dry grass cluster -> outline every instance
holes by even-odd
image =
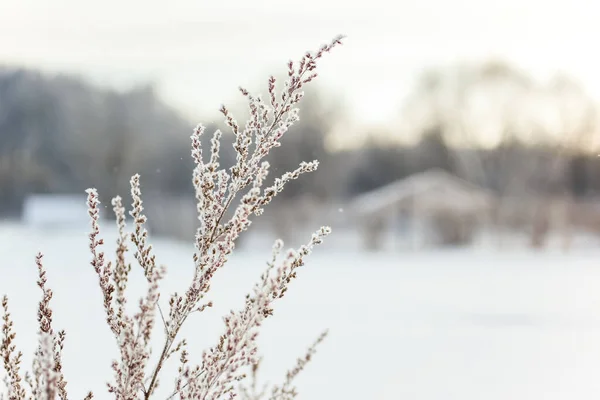
[[[236,164],[229,168],[221,168],[219,162],[220,130],[213,133],[209,154],[205,157],[200,141],[206,127],[199,125],[192,134],[192,156],[195,162],[193,178],[200,224],[195,237],[194,276],[184,293],[172,293],[165,311],[160,307],[160,282],[165,276],[165,267],[158,264],[152,247],[149,243],[140,186],[140,176],[135,174],[130,181],[133,204],[129,213],[133,221],[133,232],[127,232],[125,207],[118,196],[112,202],[119,231],[115,259],[108,261],[102,249],[104,242],[100,235],[100,203],[96,189],[88,189],[88,206],[92,229],[89,240],[93,268],[98,277],[107,323],[115,339],[121,356],[111,364],[114,374],[107,391],[118,400],[151,399],[161,381],[174,382],[170,398],[191,399],[293,399],[296,395],[293,380],[315,353],[315,346],[325,338],[325,332],[288,373],[280,385],[258,389],[256,379],[259,360],[256,340],[264,320],[272,315],[274,305],[285,293],[305,259],[331,230],[322,226],[306,244],[297,249],[283,250],[283,241],[276,241],[267,268],[241,308],[225,315],[223,331],[213,347],[206,350],[196,363],[192,363],[186,347],[186,340],[179,337],[182,326],[194,315],[212,306],[207,297],[214,274],[225,265],[240,235],[249,228],[253,216],[257,216],[289,182],[318,167],[318,161],[304,162],[295,170],[276,178],[270,186],[265,186],[270,166],[265,159],[273,148],[280,146],[280,139],[299,118],[296,106],[303,97],[302,88],[317,76],[315,70],[319,59],[342,41],[342,37],[338,37],[314,53],[307,52],[298,63],[288,62],[288,78],[278,93],[275,77],[269,79],[267,100],[240,87],[241,92],[249,102],[250,117],[243,129],[225,106],[220,109],[235,138]],[[42,295],[38,310],[39,337],[31,372],[22,372],[22,353],[16,350],[16,336],[6,296],[2,299],[3,315],[2,339],[0,351],[5,371],[5,393],[1,396],[10,400],[38,399],[43,400],[68,399],[67,382],[62,371],[62,350],[65,343],[65,332],[53,329],[51,306],[52,290],[48,288],[41,252],[36,258]],[[135,313],[129,314],[126,309],[128,276],[133,266],[125,260],[131,246],[147,281],[147,289]],[[164,330],[164,343],[156,361],[151,363],[151,339],[157,324]],[[171,357],[179,357],[179,372],[171,381],[161,376],[164,364]],[[93,399],[91,391],[85,398]],[[231,208],[236,199],[240,204]]]

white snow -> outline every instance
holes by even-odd
[[[271,381],[282,381],[286,371],[323,329],[330,328],[330,334],[298,380],[299,399],[421,400],[440,399],[480,400],[585,399],[598,397],[600,393],[600,249],[579,249],[567,254],[556,251],[537,253],[524,250],[455,250],[399,253],[362,253],[354,249],[342,250],[330,248],[325,244],[313,252],[285,298],[276,307],[274,317],[266,322],[261,339],[264,362],[262,376]],[[87,249],[86,232],[66,232],[49,236],[19,226],[0,226],[0,294],[8,292],[18,335],[17,344],[26,354],[26,367],[34,350],[38,294],[34,258],[36,250],[44,251],[50,287],[54,289],[55,328],[67,329],[64,367],[71,398],[82,398],[86,390],[92,389],[98,399],[108,398],[105,387],[115,346],[102,314],[102,301]],[[270,244],[239,252],[215,278],[211,298],[217,306],[193,318],[184,334],[189,339],[192,358],[215,341],[222,328],[221,315],[230,308],[242,306],[244,294],[251,289],[270,255]],[[171,291],[183,288],[191,274],[191,245],[153,240],[158,261],[167,265],[170,271],[164,286],[164,302]],[[133,276],[132,293],[140,294],[144,283],[139,271]],[[169,378],[163,379],[159,393],[166,394],[173,384]],[[114,235],[107,235],[105,250],[112,257]],[[177,367],[174,359],[168,368]]]

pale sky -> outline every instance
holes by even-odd
[[[339,33],[347,34],[346,44],[328,57],[319,68],[320,84],[342,98],[352,108],[351,117],[360,123],[378,123],[392,117],[417,74],[423,67],[465,60],[505,59],[542,78],[557,70],[565,71],[583,82],[594,96],[600,100],[600,61],[597,44],[600,37],[599,8],[593,1],[575,0],[493,0],[355,0],[307,0],[296,2],[277,0],[230,1],[172,0],[106,0],[99,2],[72,0],[0,0],[0,62],[24,65],[47,70],[79,73],[100,83],[122,88],[140,82],[155,81],[162,96],[192,120],[209,115],[223,103],[234,105],[238,85],[250,86],[266,79],[270,73],[284,72],[287,59],[296,59],[306,50],[315,49]]]

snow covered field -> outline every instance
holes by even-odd
[[[261,337],[264,379],[282,381],[286,371],[325,327],[331,331],[312,362],[298,379],[299,399],[390,399],[490,400],[501,399],[586,399],[600,396],[600,249],[579,249],[567,255],[560,252],[534,253],[526,250],[500,251],[491,249],[369,254],[350,249],[345,251],[324,245],[316,250],[291,286],[289,294],[276,306],[274,318],[267,321]],[[38,294],[34,258],[37,250],[44,251],[50,287],[54,289],[55,327],[67,329],[64,366],[72,399],[82,398],[87,390],[94,390],[97,399],[107,398],[104,382],[111,377],[110,364],[116,346],[104,322],[101,297],[89,259],[86,232],[34,232],[21,227],[0,225],[0,294],[7,293],[18,333],[17,344],[26,354],[26,367],[34,350]],[[215,278],[211,298],[217,306],[191,320],[184,334],[190,343],[191,359],[216,340],[222,328],[220,318],[224,311],[242,306],[244,297],[260,274],[271,252],[268,244],[239,252]],[[185,288],[191,273],[191,245],[154,241],[158,261],[167,265],[169,273],[163,286],[165,294]],[[141,293],[143,281],[138,270],[133,276],[132,293]],[[106,235],[105,251],[112,257],[114,235]],[[168,393],[172,382],[163,379],[161,393]],[[169,368],[178,366],[173,359]]]

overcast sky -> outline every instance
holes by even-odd
[[[368,123],[382,120],[394,113],[417,72],[427,66],[468,59],[500,58],[513,62],[542,78],[556,70],[564,70],[584,82],[591,93],[600,99],[600,60],[597,47],[600,30],[598,7],[592,0],[506,0],[498,1],[476,0],[306,0],[302,1],[262,0],[209,1],[197,0],[104,0],[100,2],[73,0],[0,0],[0,62],[82,74],[100,83],[123,87],[150,80],[157,82],[161,95],[191,118],[216,110],[222,102],[230,104],[235,100],[237,85],[249,86],[273,72],[283,72],[286,61],[320,45],[339,33],[348,35],[346,45],[327,58],[320,68],[320,82],[334,93],[343,97],[357,120]]]

